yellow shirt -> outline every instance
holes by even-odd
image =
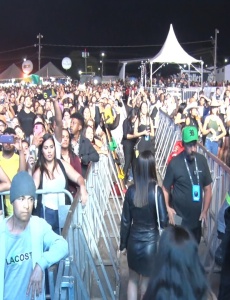
[[[19,169],[19,155],[18,155],[14,153],[12,157],[7,159],[2,156],[2,152],[0,152],[0,165],[11,181],[12,181],[13,178],[17,173]],[[10,199],[9,195],[6,195],[5,198],[5,202],[7,214],[9,216],[13,214],[13,207],[11,203],[10,204]]]

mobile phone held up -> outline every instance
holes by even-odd
[[[14,136],[10,135],[0,135],[0,143],[3,143],[14,144]]]
[[[34,134],[39,135],[41,132],[42,134],[43,128],[42,124],[35,124],[34,127]]]

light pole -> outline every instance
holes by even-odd
[[[39,46],[38,51],[39,49],[38,54],[38,70],[40,71],[41,56],[41,47],[42,49],[41,43],[41,39],[44,37],[39,33],[37,37],[39,41],[38,44],[38,48]]]
[[[216,75],[217,59],[217,35],[219,32],[219,30],[217,29],[215,29],[215,33],[214,48],[214,81],[216,81]]]
[[[102,60],[101,59],[102,66],[101,75],[103,78],[104,64],[104,58],[105,54],[103,51],[101,54]]]

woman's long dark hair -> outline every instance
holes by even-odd
[[[136,109],[131,109],[127,117],[127,119],[130,125],[132,125],[132,120],[137,116],[137,112]]]
[[[46,133],[43,137],[43,141],[41,145],[39,145],[38,152],[38,159],[35,168],[35,170],[39,168],[40,168],[41,173],[46,173],[49,178],[51,179],[50,175],[46,166],[46,161],[42,152],[42,149],[45,142],[50,139],[51,140],[53,141],[54,147],[54,154],[55,152],[54,159],[54,166],[52,172],[54,172],[54,171],[57,166],[56,152],[56,148],[54,140],[53,135]]]
[[[73,148],[71,144],[71,136],[69,131],[67,130],[69,129],[63,128],[62,127],[62,131],[66,131],[68,134],[69,138],[69,142],[68,149],[69,155],[76,156],[73,150]]]
[[[181,113],[181,115],[182,115],[186,106],[186,104],[187,103],[184,102],[180,103],[180,104],[178,108],[177,113]]]
[[[147,106],[148,109],[148,103],[144,101],[142,101],[139,108],[138,113],[139,122],[141,119],[141,113],[142,107],[145,103]],[[149,118],[149,111],[147,111],[146,117]]]
[[[156,171],[155,160],[153,155],[151,151],[145,151],[141,153],[140,153],[137,159],[135,171],[135,186],[134,205],[137,207],[142,207],[148,204],[148,191],[149,183],[152,182],[157,181],[157,176]]]
[[[152,299],[157,300],[163,300],[167,299],[174,300],[206,300],[209,288],[207,282],[204,269],[200,261],[198,253],[198,247],[197,243],[189,231],[179,226],[169,226],[163,233],[160,239],[158,252],[155,258],[155,263],[152,277],[151,278],[145,295],[143,300],[148,300]]]

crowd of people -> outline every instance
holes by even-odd
[[[168,221],[175,226],[175,215],[182,219],[182,226],[186,231],[171,232],[172,235],[180,235],[184,241],[196,240],[199,244],[201,236],[201,222],[206,220],[211,198],[211,177],[206,161],[203,156],[195,154],[196,142],[200,141],[208,150],[229,165],[229,142],[230,108],[229,102],[230,84],[221,88],[216,88],[216,92],[208,97],[201,91],[185,101],[165,92],[160,86],[155,93],[131,85],[126,86],[121,82],[100,85],[84,84],[59,85],[52,83],[48,86],[38,86],[34,87],[18,86],[4,87],[0,88],[0,174],[1,178],[0,191],[12,189],[11,181],[18,175],[24,176],[24,172],[34,181],[35,189],[67,189],[75,196],[79,190],[82,205],[86,205],[88,197],[84,180],[91,162],[98,162],[100,155],[109,155],[108,132],[112,135],[123,150],[124,158],[124,181],[127,188],[128,181],[133,180],[134,184],[129,187],[126,193],[122,216],[120,250],[128,253],[128,261],[130,272],[130,278],[128,288],[128,299],[136,299],[139,279],[141,279],[141,298],[154,291],[157,296],[155,283],[147,289],[153,268],[153,258],[157,253],[158,227],[166,227]],[[56,234],[60,234],[58,211],[59,205],[70,204],[69,199],[60,193],[52,193],[35,196],[30,189],[26,195],[26,189],[14,199],[10,196],[5,196],[4,202],[0,203],[0,214],[7,218],[4,225],[10,232],[15,233],[13,221],[18,220],[15,210],[17,199],[23,200],[21,206],[27,208],[29,217],[32,214],[46,220]],[[154,160],[155,148],[155,132],[158,126],[160,109],[169,115],[183,130],[182,136],[184,151],[168,165],[162,188],[158,186]],[[205,299],[210,290],[204,280],[199,292],[196,296],[187,299]],[[29,223],[28,219],[18,222],[21,234]],[[203,271],[198,261],[197,268],[202,279]],[[35,293],[40,293],[40,281]],[[32,200],[24,199],[25,196],[31,196]],[[182,200],[186,199],[188,206]],[[196,254],[197,249],[192,246]]]

